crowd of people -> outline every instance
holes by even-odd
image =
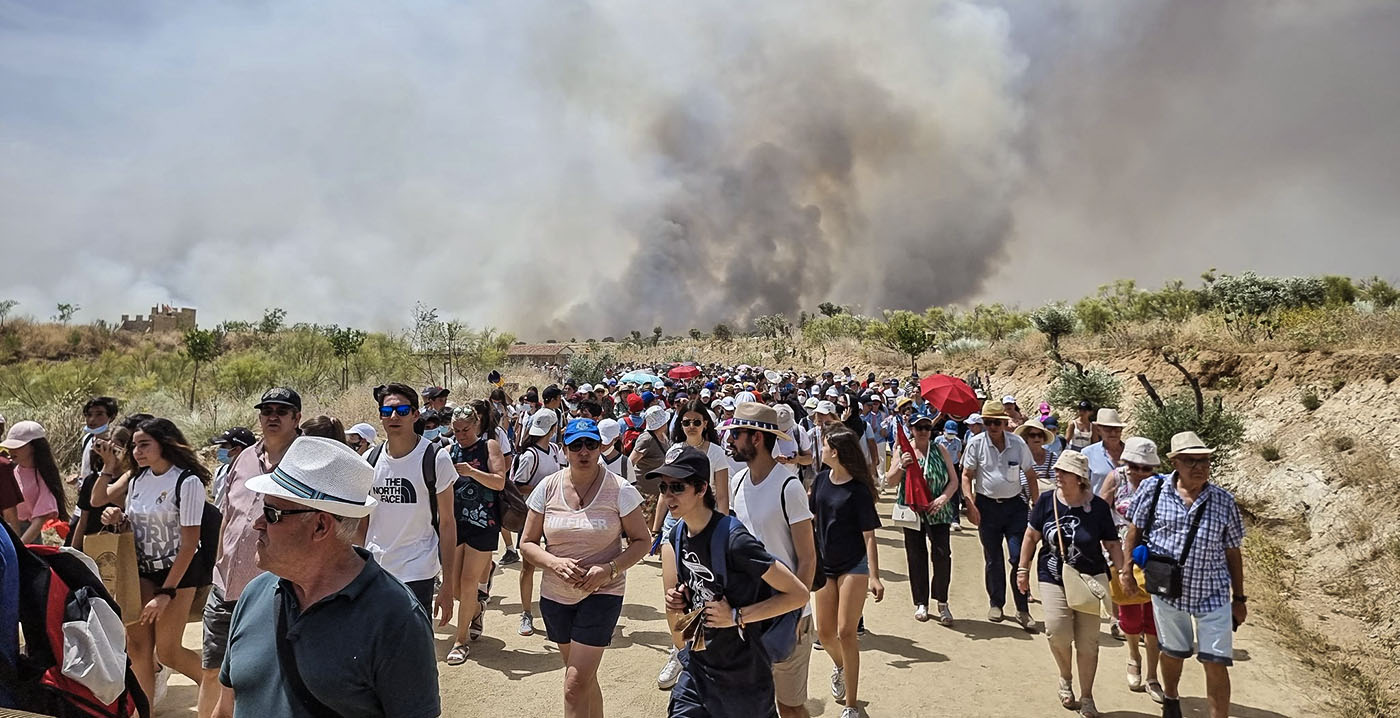
[[[455,401],[447,388],[385,384],[373,390],[379,425],[303,416],[302,397],[291,387],[270,388],[253,406],[257,427],[232,426],[211,439],[218,466],[212,473],[175,422],[146,414],[122,415],[114,398],[96,396],[82,408],[85,425],[76,475],[62,477],[44,427],[31,420],[0,427],[0,511],[21,544],[59,538],[77,549],[98,530],[131,530],[138,560],[142,609],[125,619],[127,651],[142,692],[159,703],[169,673],[177,671],[199,684],[199,716],[438,716],[438,674],[469,661],[501,565],[519,564],[520,636],[542,630],[563,656],[563,710],[567,717],[603,716],[606,702],[597,674],[620,619],[629,569],[656,555],[663,578],[654,600],[665,608],[674,648],[657,669],[657,686],[670,692],[669,716],[806,716],[808,673],[818,648],[831,664],[830,691],[844,718],[860,716],[862,614],[867,601],[886,598],[874,530],[887,523],[901,528],[914,620],[953,625],[950,534],[974,526],[982,547],[987,619],[1038,632],[1029,604],[1039,601],[1064,708],[1097,717],[1094,693],[1102,615],[1128,647],[1127,683],[1161,705],[1161,716],[1181,716],[1179,682],[1185,658],[1203,663],[1211,716],[1227,716],[1233,631],[1246,618],[1240,514],[1230,493],[1210,481],[1212,450],[1190,431],[1174,436],[1164,463],[1151,439],[1131,436],[1116,409],[1081,403],[1062,429],[1049,404],[1026,416],[1014,396],[983,400],[980,412],[954,416],[919,394],[918,381],[828,371],[812,376],[752,366],[687,367],[689,379],[628,380],[630,367],[616,367],[599,383],[530,387],[512,398],[496,371],[488,395]],[[203,641],[197,652],[180,640],[190,612],[202,612]],[[453,626],[450,650],[439,659],[433,631]]]

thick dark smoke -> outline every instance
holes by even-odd
[[[1120,3],[1101,0],[668,3],[534,0],[466,5],[448,0],[210,5],[151,0],[84,6],[0,0],[0,204],[0,295],[43,317],[60,301],[84,305],[79,320],[141,312],[155,302],[198,306],[204,324],[286,306],[293,320],[401,328],[418,300],[469,323],[564,339],[664,327],[668,334],[836,301],[874,310],[982,300],[1032,302],[1079,295],[1119,276],[1155,283],[1206,269],[1383,274],[1400,259],[1400,202],[1400,4],[1356,0]]]

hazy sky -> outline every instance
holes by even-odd
[[[447,2],[61,3],[0,1],[0,298],[21,300],[20,311],[46,317],[58,301],[81,303],[81,319],[143,313],[155,302],[198,306],[205,325],[283,305],[291,320],[403,327],[416,300],[475,325],[491,324],[527,336],[592,336],[663,324],[669,333],[834,301],[881,307],[1078,297],[1119,276],[1154,284],[1206,270],[1396,275],[1400,238],[1400,3],[1347,0],[886,2],[844,3],[512,0],[508,3]]]

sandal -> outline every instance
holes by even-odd
[[[1129,660],[1127,663],[1127,683],[1131,692],[1144,692],[1146,689],[1141,676],[1141,668],[1139,663]]]
[[[1060,679],[1058,689],[1058,696],[1062,707],[1068,710],[1078,710],[1081,704],[1075,698],[1070,680]]]
[[[1079,711],[1080,718],[1100,718],[1101,714],[1096,709],[1092,697],[1086,697],[1081,700]]]
[[[470,652],[470,647],[464,644],[460,644],[453,647],[448,653],[445,659],[445,664],[454,666],[460,665],[466,662]]]
[[[1145,689],[1151,699],[1158,704],[1164,703],[1165,699],[1165,695],[1161,685],[1156,679],[1149,679],[1145,685]]]

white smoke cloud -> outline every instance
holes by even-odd
[[[141,312],[158,301],[198,306],[202,322],[256,317],[264,306],[284,306],[293,320],[401,327],[419,299],[470,323],[567,338],[665,326],[668,332],[833,300],[876,308],[986,299],[1032,301],[1079,294],[1118,275],[1153,281],[1214,266],[1282,272],[1369,272],[1400,255],[1394,241],[1400,145],[1391,129],[1399,118],[1395,6],[1364,3],[1203,3],[1001,2],[744,3],[552,2],[271,3],[218,7],[150,0],[75,10],[32,1],[0,4],[0,213],[1,294],[42,317],[56,301],[80,302],[86,318]]]

